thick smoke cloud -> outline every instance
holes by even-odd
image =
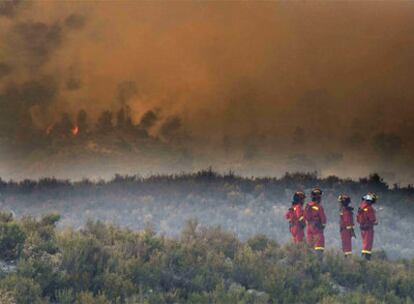
[[[61,45],[62,39],[62,29],[60,25],[56,24],[48,25],[41,22],[26,22],[22,23],[18,23],[12,30],[16,33],[11,34],[15,40],[11,42],[14,46],[14,48],[22,52],[24,57],[29,59],[32,62],[28,62],[29,67],[33,66],[36,67],[45,63],[45,61],[49,59],[52,51]]]
[[[9,17],[14,17],[19,7],[22,3],[22,1],[18,0],[13,0],[9,1],[2,1],[0,4],[0,16]]]
[[[147,136],[163,145],[163,151],[182,151],[172,169],[195,169],[210,165],[223,170],[232,169],[244,174],[279,174],[286,170],[317,170],[323,173],[354,177],[378,170],[391,180],[408,182],[413,178],[414,91],[410,90],[414,72],[414,40],[411,34],[414,27],[414,4],[409,2],[277,3],[214,3],[192,2],[179,3],[119,2],[39,2],[5,1],[0,4],[0,103],[1,133],[3,145],[0,156],[6,161],[17,151],[15,144],[45,133],[53,125],[62,125],[63,116],[71,133],[76,123],[89,126],[80,128],[83,141],[71,139],[64,145],[88,147],[94,151],[116,154],[111,147],[128,146],[131,153],[146,151],[154,155],[153,140],[131,144],[138,138]],[[50,144],[40,138],[32,143],[37,155],[51,151]],[[93,132],[100,126],[105,129],[105,140]],[[180,158],[192,160],[182,168]],[[33,155],[22,156],[29,164]],[[151,172],[164,168],[160,162]],[[3,174],[10,174],[10,167],[5,166]],[[54,155],[63,154],[53,147]],[[107,170],[114,171],[122,169],[116,166]]]

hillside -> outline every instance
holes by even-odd
[[[414,260],[389,261],[380,256],[369,262],[356,257],[345,259],[336,251],[328,251],[321,264],[306,246],[287,245],[283,246],[261,234],[242,242],[234,234],[218,228],[205,228],[192,221],[188,222],[177,239],[158,236],[150,229],[135,232],[98,222],[90,222],[81,230],[66,229],[62,231],[55,230],[55,224],[60,218],[56,215],[47,215],[38,220],[29,217],[17,221],[3,212],[0,216],[1,237],[0,242],[0,258],[4,261],[0,277],[0,302],[4,304],[77,303],[81,304],[138,303],[291,303],[414,303]]]
[[[224,229],[233,232],[243,241],[258,234],[262,234],[283,244],[291,241],[284,215],[291,201],[292,193],[298,189],[304,189],[308,194],[311,187],[320,185],[324,191],[323,203],[328,217],[328,224],[326,230],[327,248],[339,248],[338,211],[337,196],[344,191],[353,197],[353,206],[357,206],[362,195],[369,191],[376,191],[381,198],[376,206],[380,224],[376,227],[375,248],[386,252],[389,258],[414,258],[414,229],[412,225],[414,214],[414,191],[412,187],[387,186],[377,174],[357,180],[345,180],[335,177],[319,178],[314,174],[287,174],[281,178],[245,178],[237,176],[232,173],[222,175],[210,170],[204,170],[193,174],[165,175],[144,178],[137,176],[117,176],[109,181],[94,181],[84,180],[79,182],[51,179],[43,179],[36,181],[0,182],[0,209],[14,212],[18,218],[27,215],[40,216],[51,211],[59,213],[62,217],[58,227],[82,227],[89,219],[117,225],[134,230],[140,230],[150,226],[159,235],[177,237],[187,220],[195,219],[205,226],[220,226]],[[359,250],[360,238],[357,230],[358,239],[354,241],[355,251]]]

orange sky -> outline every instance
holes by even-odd
[[[382,132],[395,134],[402,138],[406,156],[414,150],[413,141],[414,92],[411,84],[414,74],[414,3],[406,1],[294,2],[146,2],[130,1],[96,2],[52,2],[38,1],[0,7],[0,87],[4,128],[15,126],[17,120],[29,113],[38,128],[44,128],[60,118],[61,112],[67,112],[74,117],[81,108],[96,118],[104,110],[118,111],[123,105],[129,105],[136,123],[147,110],[158,108],[164,121],[171,117],[180,117],[182,124],[180,132],[188,138],[187,146],[194,151],[201,150],[206,142],[212,147],[220,147],[228,138],[235,150],[250,144],[264,150],[289,142],[296,127],[302,127],[308,140],[319,142],[317,150],[322,146],[330,151],[349,151],[346,139],[358,132],[370,138]],[[10,106],[10,87],[20,88],[34,81],[51,88],[51,94],[32,96],[18,95]],[[119,99],[120,85],[131,82],[137,90],[124,100]],[[156,136],[162,122],[151,131]],[[315,147],[307,145],[305,153]],[[291,147],[282,146],[289,153]],[[75,88],[67,83],[76,83]]]

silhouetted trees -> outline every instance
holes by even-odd
[[[177,116],[172,116],[174,117],[169,117],[162,125],[160,129],[160,133],[163,137],[164,138],[168,140],[172,140],[177,134],[178,130],[181,128],[182,124],[181,119]]]
[[[74,126],[72,122],[72,120],[69,114],[67,113],[63,113],[59,122],[55,124],[54,128],[52,130],[52,134],[54,134],[62,136],[69,136],[71,133],[71,131]]]
[[[122,107],[117,113],[117,128],[124,130],[126,130],[133,131],[134,127],[131,116],[131,111],[129,107],[127,106]]]
[[[104,111],[99,117],[97,122],[96,125],[97,130],[103,133],[105,133],[110,132],[113,128],[113,121],[112,123],[113,117],[113,113],[110,111]]]
[[[150,128],[154,126],[158,119],[158,116],[156,112],[154,111],[147,111],[142,117],[139,124],[140,127],[145,130],[149,130]]]
[[[77,115],[76,122],[76,123],[79,128],[80,132],[88,132],[90,126],[89,125],[89,121],[87,112],[84,110],[80,110]]]

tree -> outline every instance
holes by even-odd
[[[125,128],[126,122],[126,116],[125,111],[123,108],[119,110],[117,114],[117,128],[121,128],[121,129]]]
[[[117,128],[127,130],[132,130],[133,128],[133,124],[130,112],[130,108],[127,106],[123,106],[117,113]]]
[[[147,111],[142,117],[139,124],[140,127],[145,130],[149,130],[155,124],[158,119],[158,116],[156,111],[154,111],[150,110],[152,111]]]
[[[113,128],[112,120],[113,116],[113,113],[109,111],[104,111],[100,116],[98,119],[96,126],[97,130],[103,133],[105,133],[110,132]]]
[[[59,134],[57,135],[69,136],[73,127],[73,124],[69,114],[67,113],[62,113],[60,121],[56,124],[54,130],[53,128],[53,132]]]
[[[81,133],[82,132],[87,132],[89,128],[88,121],[88,115],[86,111],[84,110],[80,110],[77,115],[77,117],[76,122],[78,127]]]

